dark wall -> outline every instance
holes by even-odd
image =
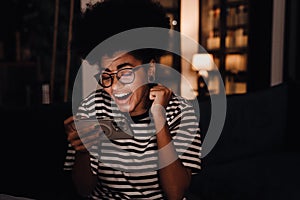
[[[0,66],[7,67],[8,63],[18,67],[23,67],[23,63],[30,62],[35,66],[35,73],[30,69],[28,73],[37,74],[33,78],[26,76],[22,73],[14,73],[15,84],[20,85],[23,83],[17,81],[25,77],[28,82],[33,82],[34,88],[31,88],[31,92],[36,86],[40,86],[40,91],[42,83],[50,83],[51,75],[51,69],[53,52],[53,41],[55,5],[55,0],[11,0],[9,1],[1,1],[0,12],[0,25],[1,29],[0,34]],[[69,24],[70,8],[70,0],[59,0],[59,12],[57,30],[58,28],[57,37],[55,68],[54,92],[53,103],[63,102],[67,57],[67,51]],[[74,79],[80,66],[77,58],[75,52],[71,52],[70,84],[69,89],[71,94]],[[74,14],[73,23],[78,19],[80,12],[80,0],[74,0]],[[10,88],[8,83],[0,79],[0,85],[5,85],[6,88],[0,87],[0,93],[6,90],[14,90],[14,88]],[[6,73],[12,74],[12,71],[9,69],[4,72],[0,70],[0,76],[6,76]],[[8,106],[7,103],[0,100],[0,106]],[[16,34],[19,33],[19,43],[17,43]],[[8,101],[18,96],[13,95]],[[16,106],[16,103],[11,102],[12,106]],[[34,105],[37,102],[29,102]],[[24,98],[29,94],[24,94]]]
[[[285,34],[285,46],[284,53],[285,51],[284,58],[284,79],[287,80],[291,80],[300,81],[299,59],[300,45],[300,40],[299,36],[300,32],[300,21],[299,16],[300,2],[297,0],[287,0],[286,3],[286,13]]]
[[[249,3],[249,47],[249,51],[248,60],[249,64],[248,71],[249,75],[248,86],[248,90],[249,92],[267,88],[270,86],[271,62],[272,35],[272,27],[273,5],[273,0],[250,0]]]

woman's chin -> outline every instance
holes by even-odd
[[[130,105],[126,104],[121,104],[123,105],[118,105],[119,110],[122,112],[128,112],[129,114],[130,110]]]
[[[115,98],[115,103],[116,103],[118,107],[121,112],[130,112],[130,106],[131,108],[130,103],[130,97],[128,97],[128,98],[120,100],[121,99]]]

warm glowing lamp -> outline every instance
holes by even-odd
[[[192,58],[192,69],[196,71],[198,71],[199,75],[204,77],[208,77],[208,71],[210,71],[214,69],[214,67],[213,56],[211,54],[203,53],[197,53],[199,54],[194,54]]]
[[[209,77],[209,71],[212,71],[214,68],[213,56],[211,54],[205,53],[196,53],[198,54],[194,54],[192,58],[192,68],[193,70],[198,72],[198,95],[201,96],[206,96],[208,92],[207,84],[206,83]],[[206,82],[205,80],[206,78]]]

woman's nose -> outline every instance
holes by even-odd
[[[120,88],[123,84],[119,81],[115,73],[113,76],[112,82],[112,86],[111,86],[113,90]]]

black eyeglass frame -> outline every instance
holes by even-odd
[[[132,68],[127,68],[129,67],[122,68],[118,70],[115,72],[108,73],[108,72],[103,71],[94,75],[94,78],[97,80],[98,84],[104,88],[108,88],[111,87],[114,81],[115,74],[116,76],[118,81],[119,81],[123,84],[131,84],[135,79],[135,71],[139,69],[141,67],[145,67],[145,65],[139,65],[141,66],[137,66]],[[121,77],[122,76],[118,76],[118,73],[124,70],[130,70],[132,71],[133,77],[131,81],[129,82],[122,82]],[[106,74],[109,75],[110,79],[111,80],[109,85],[106,85],[102,84],[101,80],[103,80],[100,78],[102,74]]]

